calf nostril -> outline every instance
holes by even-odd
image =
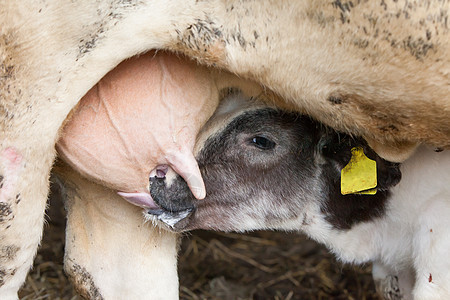
[[[155,177],[158,178],[165,178],[166,175],[168,171],[168,166],[166,165],[161,165],[156,167]]]
[[[156,170],[156,177],[159,178],[164,178],[165,176],[165,175],[164,171],[160,170]]]

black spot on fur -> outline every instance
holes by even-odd
[[[427,54],[429,51],[434,49],[434,44],[432,43],[427,42],[422,38],[415,39],[411,36],[409,36],[401,42],[404,49],[409,51],[412,56],[419,60],[424,58]]]
[[[2,287],[8,279],[12,277],[16,272],[16,269],[7,269],[1,266],[0,267],[0,287]]]
[[[4,284],[6,279],[7,274],[8,275],[5,270],[6,269],[4,269],[0,267],[0,286],[1,288]]]
[[[342,104],[343,102],[342,98],[337,96],[329,96],[327,100],[333,104]]]
[[[369,41],[365,39],[357,38],[356,37],[353,41],[353,44],[359,48],[364,49],[368,47],[369,45]]]
[[[247,44],[246,40],[244,38],[240,32],[236,32],[230,35],[232,40],[236,42],[238,42],[241,47],[241,48],[245,49]]]
[[[13,217],[11,205],[9,203],[1,202],[0,203],[0,223],[11,220]]]
[[[175,30],[178,36],[179,42],[184,46],[188,48],[196,51],[200,51],[204,52],[208,50],[209,46],[215,43],[222,38],[223,34],[221,28],[215,24],[215,22],[208,17],[205,17],[205,19],[196,19],[194,23],[190,24],[184,31]]]
[[[348,14],[351,10],[353,7],[353,2],[349,1],[348,2],[344,2],[340,0],[336,0],[331,3],[333,7],[340,10],[340,19],[342,23],[342,24],[349,23]]]
[[[0,262],[4,263],[15,259],[16,256],[18,251],[20,250],[20,247],[19,247],[15,245],[7,245],[9,246],[4,246],[1,248],[0,257]]]
[[[0,80],[5,80],[10,79],[13,77],[14,71],[14,67],[13,65],[9,65],[5,63],[1,63],[0,66]]]
[[[6,128],[11,126],[10,120],[14,119],[16,112],[17,114],[14,101],[2,101],[5,99],[12,100],[13,98],[11,94],[15,94],[16,97],[20,95],[20,92],[15,91],[13,82],[17,71],[15,66],[13,62],[13,58],[7,53],[10,51],[14,52],[15,43],[13,38],[7,34],[0,33],[0,47],[3,51],[2,55],[0,55],[0,99],[2,99],[0,102],[0,116],[2,116],[0,121],[4,127],[2,128]]]
[[[85,268],[75,263],[69,268],[68,272],[70,276],[69,277],[73,283],[75,288],[81,295],[87,299],[100,300],[104,299],[99,290],[96,286],[93,277]]]
[[[22,194],[18,193],[15,198],[16,202],[16,204],[19,204],[21,200],[21,195]]]
[[[0,189],[4,188],[3,187],[4,181],[4,176],[2,175],[0,175]]]
[[[337,8],[338,9],[343,13],[345,13],[350,12],[354,5],[353,4],[351,1],[347,1],[347,2],[339,0],[336,0],[332,2],[333,7]]]
[[[392,125],[383,126],[379,127],[380,131],[384,133],[394,133],[399,131],[397,127],[396,126],[391,124]]]
[[[79,53],[77,59],[81,57],[85,54],[91,51],[95,48],[97,43],[100,38],[100,36],[104,31],[103,27],[99,27],[98,30],[86,39],[81,39],[79,42]]]

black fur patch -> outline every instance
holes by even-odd
[[[0,267],[0,286],[1,288],[4,284],[6,280],[7,275],[9,275],[6,271],[6,270]]]
[[[326,216],[326,220],[337,229],[350,229],[352,225],[370,220],[383,215],[389,194],[389,189],[397,184],[401,178],[401,173],[399,169],[399,164],[389,162],[381,158],[372,150],[367,145],[362,139],[355,139],[345,134],[341,134],[333,132],[329,135],[327,134],[323,137],[326,141],[319,150],[326,159],[323,169],[322,175],[327,183],[326,201],[322,204],[321,210]],[[377,161],[377,193],[374,195],[360,195],[356,194],[342,195],[340,189],[340,171],[350,161],[351,155],[351,149],[357,146],[363,147],[365,155],[371,159]]]
[[[0,203],[0,223],[2,223],[11,220],[13,217],[11,205],[9,203],[1,202]]]
[[[222,39],[222,29],[211,19],[207,16],[203,19],[196,19],[194,23],[190,24],[183,32],[176,28],[177,38],[181,45],[190,49],[198,51],[205,51],[213,44]]]

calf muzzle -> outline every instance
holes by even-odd
[[[175,231],[181,231],[189,220],[189,218],[193,213],[195,209],[194,203],[195,199],[185,180],[180,176],[178,176],[169,183],[166,177],[161,178],[157,177],[150,177],[150,193],[154,201],[159,207],[159,209],[152,209],[147,212],[158,220],[165,224]]]

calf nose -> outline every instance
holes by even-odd
[[[177,175],[176,177],[170,180],[166,177],[150,177],[150,193],[156,204],[164,210],[170,213],[176,213],[188,210],[192,211],[194,207],[193,203],[194,197],[185,180],[181,176]]]
[[[153,216],[153,217],[169,226],[172,230],[181,231],[186,227],[194,210],[193,200],[195,199],[189,187],[182,177],[178,175],[174,178],[160,177],[157,173],[155,177],[150,177],[150,192],[155,202],[160,208],[158,209],[152,209],[148,210],[148,214]]]

